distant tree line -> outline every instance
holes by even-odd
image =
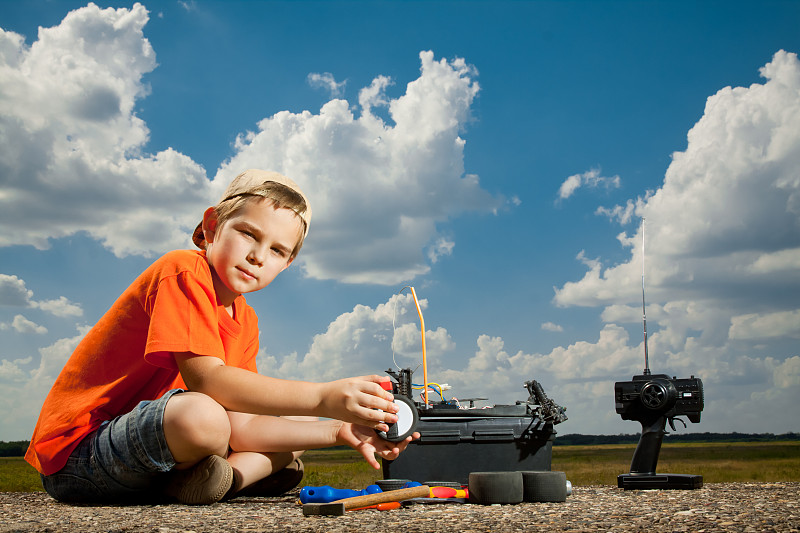
[[[0,457],[13,457],[24,456],[29,445],[29,441],[16,441],[8,442],[0,441]]]
[[[788,441],[800,440],[800,433],[791,432],[782,434],[764,433],[760,434],[730,433],[669,433],[665,437],[665,442],[755,442]],[[599,435],[589,435],[575,434],[557,435],[553,445],[590,445],[613,444],[636,444],[639,440],[640,434]]]

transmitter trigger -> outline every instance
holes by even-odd
[[[684,425],[684,429],[688,427],[686,423],[683,419],[675,417],[672,417],[668,419],[670,427],[671,427],[673,431],[677,431],[674,423],[676,420]]]

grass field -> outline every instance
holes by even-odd
[[[39,475],[34,468],[24,461],[23,457],[2,457],[0,460],[0,492],[26,492],[43,491]]]
[[[661,449],[657,471],[702,475],[705,483],[736,482],[800,482],[800,441],[785,442],[731,443],[667,443]],[[552,470],[566,472],[568,478],[575,486],[596,485],[616,485],[616,475],[628,472],[635,445],[601,445],[597,446],[557,446],[553,448]],[[302,485],[320,486],[327,485],[339,488],[361,489],[381,478],[381,473],[369,467],[355,450],[311,450],[302,457],[307,471]],[[0,458],[0,492],[25,492],[42,490],[38,474],[21,458]]]
[[[661,473],[678,473],[703,475],[704,483],[800,481],[800,441],[785,442],[731,443],[671,443],[662,447],[659,457],[657,471]],[[630,472],[630,462],[636,445],[603,445],[599,446],[554,446],[551,470],[565,471],[574,485],[616,485],[617,474]]]

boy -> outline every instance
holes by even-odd
[[[392,396],[378,384],[388,378],[372,376],[319,383],[280,380],[257,374],[255,360],[258,350],[257,317],[241,295],[262,289],[293,262],[308,232],[312,209],[298,185],[281,174],[249,169],[235,178],[217,206],[207,209],[192,238],[201,251],[180,250],[165,254],[139,276],[81,341],[61,372],[44,403],[25,459],[41,472],[44,489],[55,499],[70,502],[121,502],[159,498],[163,494],[186,504],[208,504],[246,492],[274,496],[296,486],[302,476],[301,450],[345,444],[357,449],[374,468],[380,467],[374,455],[395,459],[412,438],[396,445],[380,439],[373,429],[386,430],[397,418]]]

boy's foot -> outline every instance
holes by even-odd
[[[233,470],[230,464],[222,457],[215,455],[210,455],[192,467],[185,470],[176,470],[171,473],[165,489],[166,494],[187,505],[208,505],[219,501],[229,490],[233,482]]]
[[[297,486],[303,478],[304,470],[304,465],[300,459],[296,459],[283,469],[240,490],[236,491],[232,490],[230,494],[225,497],[226,500],[241,496],[250,497],[272,497],[279,496],[291,490]]]

